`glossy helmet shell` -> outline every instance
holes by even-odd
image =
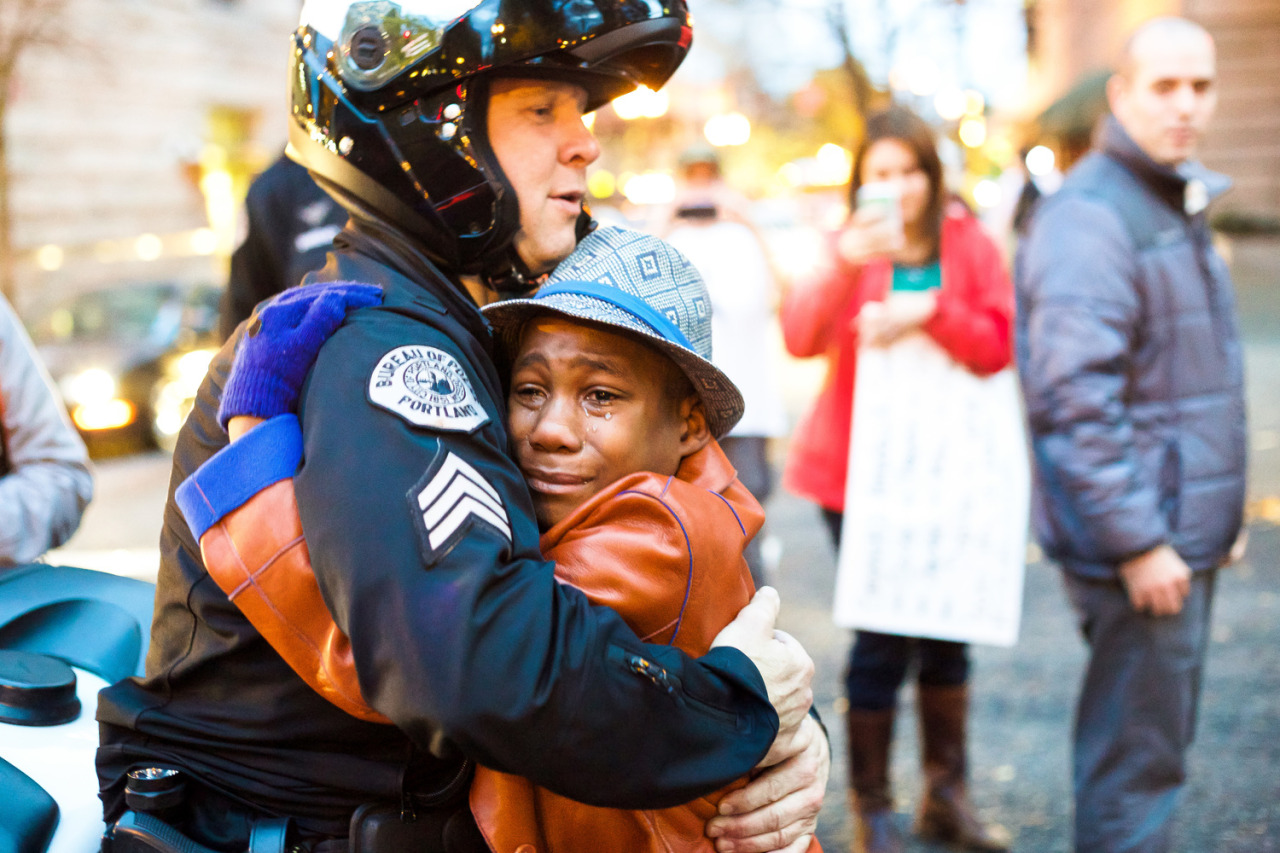
[[[357,0],[307,0],[293,44],[290,154],[347,207],[378,218],[403,230],[453,273],[483,275],[494,285],[509,292],[528,288],[511,243],[520,225],[516,195],[491,152],[486,133],[487,84],[495,77],[549,78],[572,81],[587,88],[589,111],[641,84],[658,89],[680,65],[692,40],[686,0]]]

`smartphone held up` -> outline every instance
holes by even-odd
[[[887,229],[901,234],[903,227],[901,200],[901,185],[895,181],[877,181],[866,183],[859,187],[856,196],[857,211],[866,211],[873,214],[875,219],[885,223]]]

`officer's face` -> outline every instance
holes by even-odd
[[[1133,43],[1126,69],[1112,78],[1108,85],[1108,96],[1113,113],[1133,141],[1158,164],[1176,165],[1192,157],[1217,104],[1217,97],[1214,44],[1207,33],[1192,31],[1163,31],[1155,29]]]
[[[515,190],[520,209],[520,229],[514,240],[515,249],[534,273],[548,272],[574,249],[576,242],[575,226],[586,191],[586,168],[599,157],[599,145],[582,120],[587,96],[584,88],[564,82],[509,79],[498,79],[491,88],[488,118],[489,140],[499,163]]]
[[[677,366],[665,356],[634,339],[599,327],[546,314],[527,323],[513,366],[508,403],[510,430],[518,463],[530,488],[540,526],[545,530],[564,518],[576,507],[623,476],[642,471],[672,476],[683,458],[708,441],[701,405]]]

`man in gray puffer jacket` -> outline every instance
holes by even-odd
[[[1164,851],[1192,737],[1216,570],[1229,561],[1242,529],[1246,460],[1242,357],[1229,276],[1211,241],[1203,209],[1229,182],[1191,160],[1196,143],[1216,104],[1214,44],[1207,32],[1187,20],[1163,17],[1144,24],[1131,37],[1107,91],[1113,115],[1106,120],[1097,149],[1078,164],[1059,192],[1042,203],[1017,259],[1017,347],[1033,443],[1035,476],[1034,527],[1046,554],[1059,563],[1091,653],[1076,714],[1074,758],[1076,851]]]

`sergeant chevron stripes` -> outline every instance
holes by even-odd
[[[510,541],[512,537],[509,519],[502,500],[492,485],[469,464],[450,452],[437,472],[423,488],[417,498],[429,544],[433,550],[438,549],[473,516],[493,526]]]

